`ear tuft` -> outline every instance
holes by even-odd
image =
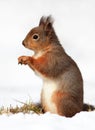
[[[52,25],[54,21],[51,15],[49,15],[46,19],[46,24],[51,24]]]
[[[43,25],[41,26],[48,26],[46,25],[51,24],[52,25],[54,20],[53,19],[51,15],[47,16],[49,17],[42,16],[40,20],[39,25],[39,26]]]

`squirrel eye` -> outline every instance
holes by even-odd
[[[39,39],[39,35],[37,34],[35,34],[31,37],[35,40],[38,40]]]

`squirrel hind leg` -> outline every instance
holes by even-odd
[[[75,105],[77,104],[70,100],[65,99],[67,100],[63,100],[62,103],[60,102],[61,103],[59,108],[58,109],[58,114],[61,115],[68,117],[72,117],[73,116],[77,113],[78,113],[83,109],[79,109],[81,108],[77,105]]]
[[[80,103],[73,102],[75,101],[73,100],[69,97],[68,98],[68,94],[61,92],[57,92],[53,95],[52,99],[55,104],[57,108],[57,114],[61,115],[62,116],[71,117],[75,115],[77,113],[81,111],[82,111],[82,105],[80,105]]]

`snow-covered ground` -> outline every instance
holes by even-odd
[[[82,113],[78,114],[71,118],[67,118],[52,114],[48,113],[39,116],[35,114],[31,115],[28,114],[24,115],[21,113],[22,114],[13,115],[8,117],[4,115],[2,116],[0,116],[0,129],[5,130],[35,130],[59,130],[57,129],[62,130],[95,130],[95,112],[89,112],[91,113],[84,112],[80,112]]]
[[[0,0],[0,106],[8,107],[11,103],[12,106],[18,105],[22,105],[15,101],[18,100],[24,102],[31,100],[35,102],[40,102],[40,94],[42,85],[42,81],[34,73],[29,67],[25,66],[18,66],[17,58],[22,55],[31,55],[32,52],[23,47],[21,43],[28,31],[33,27],[38,25],[40,17],[43,15],[47,15],[51,14],[55,19],[54,26],[60,41],[68,54],[76,61],[82,73],[84,81],[84,102],[89,103],[95,105],[95,71],[94,73],[95,65],[95,7],[95,0],[6,0]],[[19,130],[23,129],[24,130],[28,129],[29,130],[33,129],[37,130],[41,129],[42,130],[83,130],[95,130],[95,124],[94,126],[95,118],[95,111],[91,112],[82,112],[77,114],[71,118],[67,118],[52,114],[48,113],[44,114],[45,115],[27,114],[23,115],[22,113],[8,116],[4,115],[0,116],[0,129],[5,130],[9,129],[12,130]]]

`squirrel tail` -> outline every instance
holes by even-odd
[[[84,103],[83,106],[83,111],[94,111],[95,110],[95,106],[88,104]]]

